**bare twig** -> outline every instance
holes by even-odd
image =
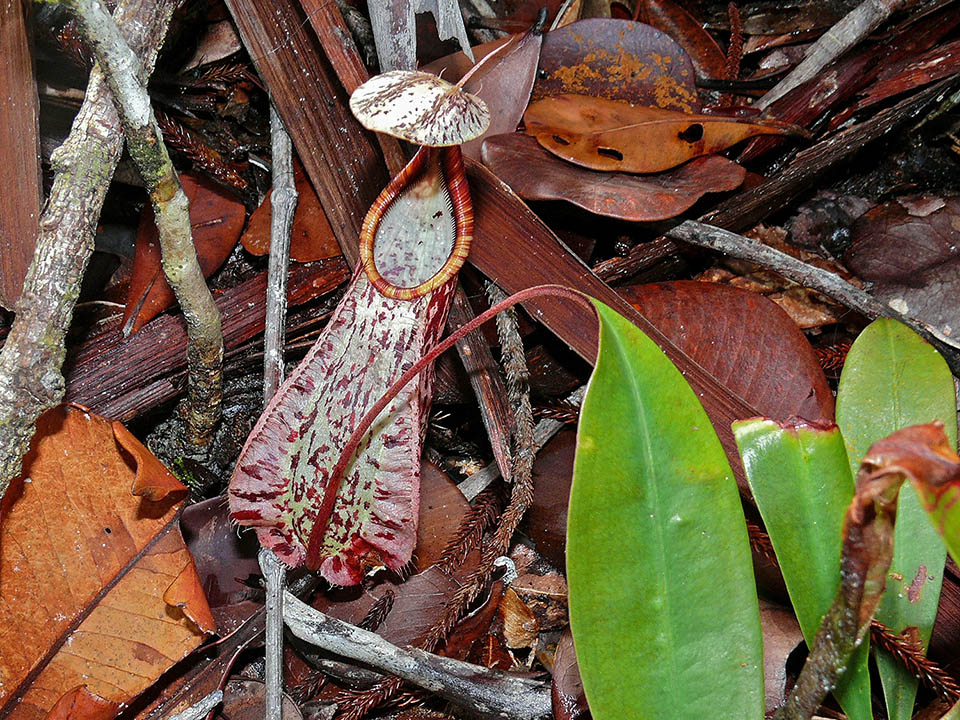
[[[266,586],[265,675],[265,720],[282,720],[283,626],[283,616],[286,567],[271,551],[262,547],[257,556]]]
[[[471,707],[472,711],[490,717],[532,720],[551,717],[550,689],[544,683],[477,666],[415,649],[403,650],[387,642],[377,635],[322,614],[288,594],[284,604],[284,618],[294,635],[321,648],[386,671],[438,694],[455,703]]]
[[[292,143],[279,115],[271,103],[270,112],[272,148],[271,154],[273,181],[271,232],[266,299],[264,367],[264,405],[270,401],[283,380],[285,331],[287,300],[287,281],[292,224],[298,197],[294,179]],[[260,566],[266,582],[265,683],[265,698],[266,720],[282,720],[283,620],[283,597],[286,568],[270,549],[261,548],[259,555]]]
[[[188,201],[172,165],[151,108],[149,96],[140,77],[140,60],[124,40],[116,24],[99,0],[66,0],[65,4],[77,15],[83,34],[92,46],[99,65],[103,70],[121,118],[128,149],[144,180],[155,212],[164,273],[180,304],[188,330],[188,422],[194,439],[199,445],[207,442],[220,417],[222,384],[221,370],[223,350],[220,316],[201,272],[192,240]]]
[[[764,109],[793,89],[815,76],[828,64],[847,50],[854,46],[880,25],[891,13],[904,4],[904,0],[865,0],[822,35],[820,39],[809,48],[803,61],[773,88],[755,103],[755,108]]]
[[[223,691],[218,689],[211,692],[196,703],[185,710],[172,716],[169,720],[201,720],[217,705],[223,700]]]
[[[270,400],[283,379],[284,363],[283,351],[285,336],[285,323],[287,303],[287,280],[292,223],[298,199],[293,170],[293,152],[290,138],[279,115],[271,104],[270,111],[272,146],[272,164],[273,184],[270,251],[268,265],[268,283],[266,301],[264,386],[265,403]]]
[[[93,249],[93,236],[107,189],[123,148],[120,124],[101,70],[95,69],[91,74],[83,104],[68,138],[50,159],[56,176],[40,225],[35,255],[24,282],[24,289],[16,306],[16,318],[0,354],[0,497],[4,494],[11,480],[20,474],[22,459],[27,450],[38,415],[60,402],[65,391],[61,368],[65,354],[64,339],[80,289],[80,282]],[[116,11],[117,20],[123,25],[127,40],[143,61],[138,68],[144,81],[150,73],[177,1],[172,0],[122,0]]]
[[[946,335],[939,329],[916,318],[902,314],[834,274],[815,267],[762,243],[723,229],[693,221],[686,221],[667,233],[668,237],[716,250],[741,259],[751,261],[770,269],[793,281],[822,293],[872,319],[881,316],[895,319],[910,327],[936,347],[944,356],[954,373],[960,373],[960,342]]]

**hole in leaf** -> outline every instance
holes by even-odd
[[[112,534],[112,532],[111,528],[107,527],[105,529],[104,527],[104,532],[108,535]]]
[[[704,129],[702,125],[698,123],[689,126],[684,130],[678,134],[678,138],[684,141],[692,143],[702,140],[704,135]]]
[[[623,160],[623,154],[619,151],[612,148],[598,147],[596,152],[600,155],[614,159],[619,162]]]
[[[552,139],[558,143],[558,144],[565,145],[565,146],[570,144],[568,140],[560,136],[556,135],[554,135]]]

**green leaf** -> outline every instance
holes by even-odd
[[[758,605],[746,530],[736,485],[724,452],[704,410],[678,370],[644,333],[608,307],[594,300],[601,323],[598,359],[581,411],[568,522],[567,555],[571,625],[586,694],[595,720],[642,718],[754,720],[763,716],[762,649]]]
[[[843,519],[854,493],[854,484],[842,438],[836,426],[823,427],[797,422],[785,427],[774,421],[760,418],[733,423],[734,433],[752,492],[776,553],[788,592],[806,642],[811,648],[822,619],[834,600],[840,583],[840,557],[843,540]],[[851,720],[868,720],[872,718],[867,646],[865,642],[855,653],[835,693],[841,705]]]
[[[837,400],[837,422],[845,439],[851,467],[855,473],[871,444],[904,427],[941,420],[950,441],[956,448],[957,426],[953,378],[944,360],[935,349],[910,329],[895,320],[882,318],[873,322],[861,333],[848,354],[840,382]],[[875,617],[897,633],[914,625],[925,648],[928,644],[937,610],[946,552],[942,541],[928,519],[915,493],[903,492],[900,497],[895,532],[894,557],[888,574],[886,591]],[[876,656],[890,720],[910,720],[918,681],[888,653],[877,651]]]

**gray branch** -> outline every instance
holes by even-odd
[[[265,404],[270,400],[283,380],[284,364],[283,354],[287,303],[287,281],[292,225],[298,199],[293,170],[293,150],[291,140],[279,115],[271,103],[270,112],[272,148],[271,152],[273,184],[271,207],[271,233],[266,304],[265,338],[264,395]]]
[[[82,278],[94,247],[94,235],[104,199],[123,147],[121,125],[102,72],[96,67],[90,75],[84,102],[63,145],[55,151],[50,161],[55,174],[52,189],[42,216],[34,258],[25,278],[23,292],[15,307],[16,317],[0,354],[0,497],[4,494],[11,480],[18,476],[39,414],[59,403],[65,391],[61,368],[65,354],[64,340],[79,292]],[[147,81],[178,0],[122,0],[116,10],[116,20],[124,29],[126,40],[140,58],[140,81]]]
[[[548,684],[435,655],[418,649],[400,649],[377,635],[321,613],[286,593],[284,601],[284,619],[292,633],[299,638],[330,652],[361,662],[404,679],[433,692],[481,717],[511,720],[535,720],[552,717],[550,689]]]
[[[155,119],[145,85],[138,76],[140,61],[124,40],[117,25],[99,0],[63,0],[77,16],[84,37],[91,46],[112,93],[119,112],[129,152],[143,178],[155,212],[164,273],[179,303],[187,325],[188,392],[189,404],[188,422],[195,441],[201,445],[208,440],[220,417],[223,344],[220,316],[201,272],[193,243],[188,201],[171,162]]]
[[[753,105],[759,109],[764,109],[800,85],[814,77],[828,64],[858,43],[881,24],[891,13],[904,4],[904,0],[864,0],[826,32],[809,48],[802,62]]]
[[[895,319],[903,323],[925,338],[939,350],[955,374],[960,373],[960,341],[946,335],[939,329],[914,317],[904,315],[833,273],[815,267],[760,242],[726,230],[694,221],[686,221],[666,233],[667,237],[715,250],[743,260],[753,262],[772,270],[797,283],[822,293],[871,319],[882,316]]]
[[[217,689],[202,698],[196,703],[183,711],[172,716],[169,720],[203,720],[209,713],[215,707],[222,702],[224,691]]]

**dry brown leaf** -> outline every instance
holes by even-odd
[[[121,425],[91,414],[80,406],[66,405],[55,408],[39,418],[37,435],[24,462],[24,473],[6,494],[0,516],[0,714],[13,719],[43,718],[56,707],[55,716],[103,720],[148,687],[168,668],[192,651],[215,628],[190,555],[176,525],[184,488],[157,462],[142,462],[146,452]],[[133,483],[150,491],[155,500],[132,496]]]
[[[647,176],[598,172],[566,163],[545,150],[531,137],[517,133],[488,138],[483,145],[483,162],[525,200],[561,199],[596,214],[635,222],[663,220],[677,216],[691,207],[706,193],[734,190],[742,183],[746,171],[734,162],[717,155],[694,159],[670,171]]]
[[[834,324],[848,312],[843,306],[815,291],[801,286],[772,271],[764,269],[753,263],[731,258],[723,258],[721,267],[710,268],[696,276],[695,280],[712,283],[725,284],[765,296],[781,307],[801,329],[811,329]],[[859,286],[859,282],[837,263],[820,257],[786,243],[787,232],[782,228],[765,226],[761,224],[748,231],[746,235],[821,269],[837,274],[850,282]]]
[[[304,263],[339,256],[341,252],[330,224],[317,196],[299,161],[294,157],[294,177],[298,195],[290,239],[290,259]],[[269,253],[272,206],[272,188],[259,206],[251,215],[246,230],[241,238],[242,246],[253,255],[262,256]]]
[[[533,613],[512,588],[507,588],[501,601],[498,612],[503,623],[503,634],[507,647],[514,649],[533,647],[536,645],[539,633],[539,625]]]
[[[582,95],[560,95],[531,103],[524,116],[527,133],[535,136],[542,146],[563,159],[595,170],[646,173],[658,172],[675,167],[693,158],[722,151],[747,138],[759,135],[802,135],[806,132],[793,125],[772,120],[735,118],[716,115],[699,115]]]
[[[670,0],[638,0],[639,12],[638,19],[666,33],[677,41],[688,54],[693,65],[699,75],[706,78],[725,78],[726,56],[711,34],[682,6]]]
[[[480,157],[483,138],[496,135],[515,132],[529,101],[536,74],[543,36],[541,32],[528,32],[515,37],[493,58],[478,69],[464,84],[464,89],[485,101],[492,120],[483,135],[464,144],[461,151],[467,156],[476,159]]]

